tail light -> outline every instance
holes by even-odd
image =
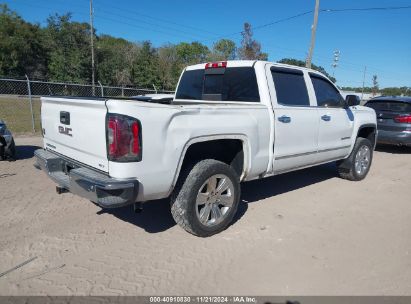
[[[205,69],[216,68],[226,68],[227,66],[227,62],[223,61],[222,62],[218,62],[208,63],[205,65]]]
[[[107,152],[109,161],[124,162],[142,161],[142,147],[141,124],[139,120],[128,116],[117,114],[109,114],[107,121]]]
[[[398,123],[410,123],[411,125],[411,115],[401,115],[403,116],[398,116],[394,118],[394,121]]]

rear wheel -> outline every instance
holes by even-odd
[[[368,173],[372,162],[373,152],[373,147],[371,143],[368,139],[364,138],[358,137],[356,141],[355,145],[350,155],[347,159],[337,162],[337,166],[340,177],[348,180],[357,181],[364,179]]]
[[[180,180],[172,197],[171,208],[171,212],[175,221],[185,230],[197,236],[206,237],[223,231],[231,222],[237,210],[240,197],[240,191],[239,178],[232,167],[222,162],[210,159],[199,162],[184,176]]]
[[[12,161],[16,160],[16,151],[14,139],[12,139],[10,144],[8,148],[6,149],[5,153],[6,159],[8,159]]]

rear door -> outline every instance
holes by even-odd
[[[46,149],[56,152],[71,159],[103,171],[108,172],[108,166],[106,142],[106,115],[107,111],[104,99],[59,98],[42,97],[41,118],[42,126],[44,137],[44,145]]]
[[[318,121],[317,108],[311,106],[310,99],[306,83],[306,77],[301,70],[272,66],[267,76],[269,83],[269,87],[273,84],[271,96],[275,119],[274,126],[274,153],[273,168],[275,173],[279,173],[314,164],[316,159],[318,130],[319,123]]]
[[[335,86],[325,78],[315,73],[309,73],[315,94],[317,104],[319,125],[318,142],[318,162],[324,162],[344,157],[348,155],[351,147],[351,141],[354,125],[354,116],[350,109],[344,109],[345,103],[343,98]]]

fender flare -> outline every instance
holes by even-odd
[[[374,148],[375,148],[377,140],[378,130],[377,125],[373,123],[368,123],[360,125],[357,131],[356,138],[358,138],[360,131],[365,128],[373,128],[375,130],[374,135]]]
[[[251,157],[250,159],[251,152],[251,148],[250,143],[246,135],[242,134],[218,134],[214,135],[199,136],[189,139],[185,144],[179,158],[177,166],[170,189],[168,195],[170,195],[174,188],[180,175],[182,166],[186,155],[186,153],[190,146],[197,143],[211,141],[215,140],[230,139],[234,139],[241,140],[243,145],[244,161],[243,169],[242,173],[240,177],[240,181],[244,180],[250,170],[251,164]]]

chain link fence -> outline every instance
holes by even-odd
[[[20,134],[40,132],[40,96],[63,96],[86,97],[126,97],[148,94],[161,93],[173,94],[173,91],[157,90],[153,85],[153,89],[138,88],[130,87],[108,86],[103,85],[99,82],[95,85],[82,84],[31,80],[26,77],[25,79],[0,78],[0,119],[4,120],[12,132]]]

